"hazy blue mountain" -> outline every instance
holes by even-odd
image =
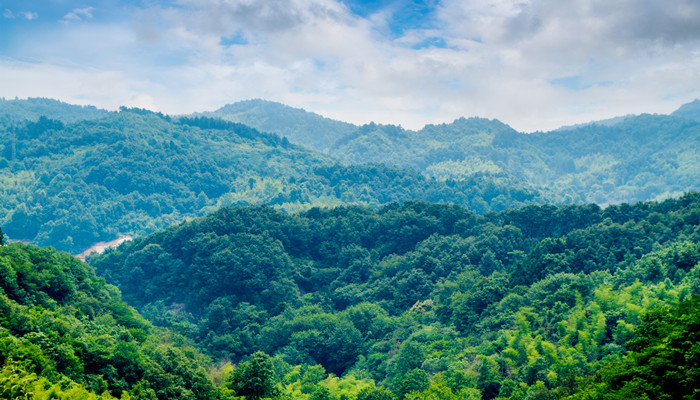
[[[684,104],[678,109],[671,114],[671,115],[695,120],[700,122],[700,99],[693,100],[695,101]]]
[[[213,112],[206,112],[201,115],[221,118],[225,120],[241,123],[262,131],[275,133],[287,138],[290,142],[302,145],[315,150],[325,152],[338,139],[357,128],[355,125],[330,119],[304,110],[287,106],[279,103],[257,99],[238,102],[227,105]]]
[[[93,106],[82,106],[65,103],[57,100],[44,98],[35,98],[8,100],[2,98],[0,101],[0,120],[18,121],[27,120],[36,121],[42,116],[64,122],[76,122],[82,120],[87,120],[96,119],[106,115],[108,111],[97,108]]]
[[[372,123],[356,127],[276,103],[254,100],[224,107],[214,114],[222,116],[240,115],[239,119],[259,129],[273,131],[294,141],[322,151],[347,164],[378,163],[413,169],[438,180],[457,180],[475,176],[506,177],[536,186],[554,201],[588,201],[602,204],[661,199],[700,188],[696,171],[700,169],[700,156],[697,149],[698,127],[696,121],[700,120],[700,100],[686,104],[671,115],[629,115],[564,127],[550,132],[520,133],[500,121],[480,118],[460,118],[451,123],[426,126],[419,131],[406,130],[398,126]]]
[[[367,124],[337,141],[330,150],[331,155],[346,163],[382,162],[403,167],[410,167],[425,171],[435,164],[448,159],[464,158],[463,154],[488,145],[498,136],[499,139],[518,134],[515,130],[499,121],[479,118],[461,118],[450,124],[430,125],[419,131],[406,130],[399,126],[389,125]],[[448,177],[460,177],[460,173]],[[474,168],[480,168],[477,164]]]

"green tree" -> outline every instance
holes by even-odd
[[[363,389],[359,392],[357,396],[357,400],[395,400],[396,398],[393,393],[386,389],[382,387],[371,386]]]
[[[621,362],[611,363],[603,367],[589,384],[572,399],[604,398],[609,399],[628,399],[633,398],[646,399],[697,399],[700,394],[697,384],[700,380],[700,296],[694,295],[688,300],[671,307],[657,307],[643,316],[641,325],[636,329],[634,338],[627,343],[632,352]]]
[[[269,356],[263,352],[259,351],[253,354],[248,361],[241,364],[234,370],[228,383],[228,387],[236,392],[236,395],[252,399],[268,398],[275,397],[279,394],[273,369],[273,363]]]
[[[312,393],[310,397],[310,400],[336,400],[337,398],[327,387],[322,385],[318,385],[314,391]]]
[[[428,374],[422,369],[417,368],[409,371],[394,380],[393,389],[399,399],[403,398],[408,394],[415,391],[420,392],[428,388],[430,383]]]

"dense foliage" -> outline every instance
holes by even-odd
[[[576,398],[627,399],[695,399],[700,395],[700,345],[700,296],[695,295],[690,299],[673,306],[661,305],[656,307],[642,317],[640,326],[636,331],[636,335],[628,344],[632,352],[621,362],[614,362],[604,366]]]
[[[127,300],[139,308],[147,318],[187,336],[212,357],[236,359],[261,351],[273,356],[272,367],[279,391],[296,398],[331,398],[340,394],[360,398],[481,398],[488,399],[559,398],[604,392],[604,384],[619,389],[625,367],[651,359],[668,362],[670,356],[694,355],[698,337],[681,335],[696,324],[687,318],[691,293],[700,293],[700,193],[690,193],[678,199],[618,206],[533,206],[480,216],[461,207],[413,202],[389,205],[378,210],[360,207],[318,208],[290,216],[268,207],[226,207],[204,218],[192,220],[129,243],[90,260],[107,280],[118,284]],[[681,383],[699,373],[693,358],[672,378]],[[650,312],[655,307],[669,307],[686,300],[677,313]],[[667,356],[651,354],[660,339],[668,349]],[[653,369],[644,377],[652,387],[657,376]],[[333,389],[333,379],[351,390]],[[678,325],[678,336],[663,336]],[[674,337],[688,337],[687,342],[674,342]],[[258,352],[258,364],[266,359]]]
[[[682,105],[678,110],[674,111],[671,115],[684,118],[692,119],[700,122],[700,99],[697,99],[689,103]]]
[[[521,134],[498,121],[473,118],[456,120],[452,124],[430,125],[417,132],[407,131],[395,126],[367,125],[337,142],[329,153],[345,162],[375,162],[380,160],[391,165],[414,168],[438,179],[455,179],[476,175],[509,176],[547,190],[549,198],[561,201],[567,198],[580,202],[615,203],[677,196],[686,191],[699,189],[696,170],[700,169],[700,160],[697,146],[700,141],[700,122],[678,117],[658,115],[642,115],[623,119],[613,124],[592,124],[544,133]]]
[[[90,398],[155,399],[213,399],[218,397],[218,390],[207,373],[208,360],[194,349],[175,344],[169,339],[173,336],[159,331],[121,300],[119,291],[94,274],[92,268],[66,253],[16,243],[0,247],[0,379],[0,398],[15,399],[86,399]]]
[[[263,203],[274,205],[289,211],[306,209],[313,205],[329,206],[350,203],[376,205],[415,198],[435,202],[456,202],[479,212],[498,210],[543,200],[537,193],[513,182],[476,178],[455,182],[440,182],[429,179],[418,173],[379,165],[344,166],[329,158],[294,145],[276,135],[263,133],[239,124],[201,117],[177,119],[143,110],[123,108],[98,119],[69,123],[42,116],[35,121],[0,123],[0,222],[10,239],[27,241],[77,253],[99,241],[115,239],[119,234],[143,235],[222,206],[237,204]]]
[[[700,193],[679,194],[697,186],[699,124],[693,116],[698,105],[692,102],[671,116],[641,115],[524,136],[500,122],[474,118],[412,132],[399,127],[371,124],[358,128],[272,103],[253,101],[223,110],[270,128],[290,121],[290,138],[260,132],[244,125],[200,115],[176,118],[135,108],[109,112],[42,99],[0,102],[0,398],[65,399],[248,399],[281,398],[299,400],[566,399],[696,399],[700,371]],[[22,239],[74,251],[121,233],[144,235],[175,222],[170,228],[142,237],[90,260],[102,277],[69,254],[5,240]],[[586,199],[600,203],[638,198],[670,197],[678,198],[637,204],[542,206],[544,196],[564,203]],[[370,160],[395,164],[346,165],[290,143],[305,140],[352,163]]]
[[[287,138],[290,142],[302,145],[315,150],[325,152],[339,139],[355,130],[356,126],[352,124],[325,118],[317,114],[294,108],[278,103],[258,99],[243,101],[227,105],[213,112],[201,113],[205,116],[216,117],[226,120],[245,124],[261,131],[274,133]]]
[[[18,122],[26,120],[34,121],[38,120],[41,116],[48,116],[52,119],[59,120],[63,122],[77,122],[83,120],[89,120],[101,118],[107,114],[107,111],[99,109],[93,106],[81,106],[64,103],[56,100],[44,98],[30,98],[22,100],[16,99],[10,101],[0,97],[0,121],[4,122],[13,121]]]
[[[343,126],[334,131],[334,125],[326,120],[320,132],[314,129],[319,123],[317,115],[268,102],[241,102],[223,108],[212,114],[257,128],[272,131],[303,144],[316,142],[314,137],[333,138],[333,142],[317,149],[347,163],[379,162],[404,168],[409,167],[440,180],[480,176],[515,178],[518,182],[526,182],[547,193],[548,199],[554,202],[594,202],[601,204],[661,199],[700,189],[696,173],[700,168],[698,144],[700,140],[700,100],[682,106],[670,115],[645,115],[621,117],[542,133],[521,134],[500,121],[477,118],[460,118],[449,124],[429,125],[418,131],[405,130],[399,126],[370,124],[349,131]],[[310,138],[296,136],[297,131],[305,132]]]

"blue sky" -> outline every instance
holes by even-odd
[[[0,98],[50,97],[77,104],[90,104],[113,110],[123,105],[144,107],[171,114],[215,109],[243,99],[263,98],[307,109],[333,118],[361,124],[371,121],[397,124],[417,129],[428,123],[450,122],[461,116],[495,117],[522,131],[546,130],[570,124],[640,112],[667,113],[700,95],[700,3],[696,0],[393,0],[364,1],[350,0],[94,0],[0,0]]]

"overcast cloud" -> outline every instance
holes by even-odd
[[[247,98],[266,98],[357,124],[373,121],[419,128],[428,123],[450,122],[463,115],[497,118],[521,131],[548,130],[563,125],[640,112],[667,113],[700,94],[700,2],[688,0],[494,0],[394,0],[365,2],[326,0],[271,0],[96,1],[89,7],[78,1],[0,1],[0,95],[8,98],[38,96],[114,109],[121,105],[145,107],[168,113],[184,113],[213,109]]]

